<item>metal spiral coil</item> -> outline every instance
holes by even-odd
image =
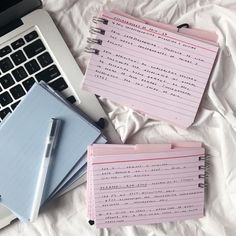
[[[199,161],[205,161],[206,159],[206,157],[204,156],[199,156]]]
[[[199,177],[201,179],[205,179],[207,177],[206,174],[199,174],[198,178]]]
[[[105,35],[105,30],[104,30],[100,28],[94,27],[90,27],[90,32],[91,34],[95,34],[99,33],[100,34]]]
[[[98,17],[93,17],[92,21],[94,21],[92,22],[96,24],[100,22],[107,25],[108,24],[108,20],[104,18]]]
[[[99,50],[94,48],[86,47],[84,51],[88,53],[93,53],[97,55],[99,55]]]
[[[89,38],[87,39],[87,43],[93,44],[97,44],[102,45],[102,40],[101,39]]]
[[[206,188],[207,186],[207,184],[205,183],[199,183],[198,186],[200,188]]]
[[[206,170],[206,167],[203,165],[201,165],[197,168],[199,168],[199,170]]]

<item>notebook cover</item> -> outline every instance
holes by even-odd
[[[1,151],[0,162],[0,179],[1,203],[17,214],[21,220],[28,220],[30,215],[40,165],[42,160],[48,129],[49,122],[51,118],[57,118],[62,120],[62,128],[55,156],[50,164],[42,201],[43,203],[54,190],[80,158],[84,155],[88,144],[92,144],[101,134],[100,130],[95,127],[91,124],[82,116],[71,108],[68,104],[64,103],[58,96],[53,94],[52,90],[48,91],[48,87],[44,84],[35,84],[29,92],[23,99],[12,115],[8,116],[0,130],[0,147]]]
[[[154,153],[131,154],[127,155],[123,154],[119,155],[116,151],[113,155],[90,156],[91,152],[89,154],[93,174],[90,179],[92,191],[90,194],[93,194],[90,204],[90,214],[94,216],[96,226],[100,228],[127,225],[146,224],[197,218],[202,217],[204,213],[204,149],[200,147],[196,147],[190,148],[190,146],[186,148],[175,148],[171,150]]]
[[[79,179],[82,175],[86,173],[87,167],[86,165],[87,161],[87,153],[83,155],[74,166],[67,175],[61,182],[49,197],[49,199],[54,198],[55,195],[61,194],[61,192],[65,191],[72,183]],[[103,135],[102,135],[94,142],[97,144],[103,144],[107,142],[107,141]]]
[[[82,88],[97,95],[107,98],[117,103],[128,106],[133,109],[145,114],[150,117],[160,119],[179,126],[185,128],[189,127],[193,122],[197,112],[209,77],[218,51],[218,46],[205,40],[200,40],[186,34],[175,32],[158,27],[141,20],[128,17],[111,12],[103,11],[94,27],[91,27],[92,37],[89,41],[90,43],[86,51],[92,53],[82,86]]]

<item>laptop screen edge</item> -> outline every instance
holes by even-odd
[[[36,9],[41,7],[42,5],[42,1],[40,0],[22,0],[17,3],[13,5],[1,12],[0,13],[0,29],[2,28],[11,22],[15,21],[20,18]],[[7,0],[10,1],[12,0]]]

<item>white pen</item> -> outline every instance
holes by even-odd
[[[33,221],[37,218],[39,211],[43,194],[46,179],[49,165],[52,158],[54,156],[56,144],[58,140],[59,133],[61,125],[61,120],[52,118],[50,122],[49,131],[48,135],[46,139],[44,154],[41,164],[37,181],[32,208],[31,216],[29,220],[32,222]]]

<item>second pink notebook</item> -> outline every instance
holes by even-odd
[[[96,227],[101,228],[128,225],[149,224],[181,220],[198,218],[204,215],[205,159],[205,152],[199,143],[192,142],[170,145],[171,144],[142,145],[93,145],[88,147],[87,194],[88,219],[95,221]]]

